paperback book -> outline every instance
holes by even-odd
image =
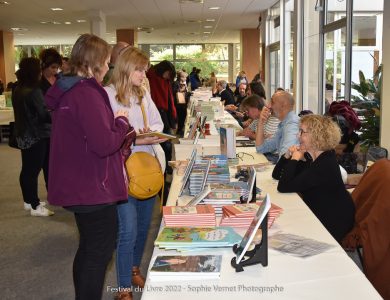
[[[158,281],[169,280],[175,280],[218,279],[220,276],[222,257],[222,255],[163,255],[161,256],[157,256],[149,272],[150,279]]]
[[[227,247],[232,246],[241,240],[241,236],[234,231],[231,227],[217,227],[213,228],[207,227],[164,227],[155,241],[155,245],[161,248],[177,249],[186,248],[190,248]]]

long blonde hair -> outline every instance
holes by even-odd
[[[123,49],[116,61],[112,76],[109,82],[114,85],[117,93],[116,97],[117,101],[126,106],[130,106],[130,97],[134,96],[138,98],[140,104],[145,93],[144,87],[140,86],[134,86],[131,81],[132,74],[137,70],[142,70],[147,67],[149,63],[149,59],[147,55],[139,49],[135,47],[130,46],[124,49]]]

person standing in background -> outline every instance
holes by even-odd
[[[217,82],[217,78],[215,74],[215,72],[211,72],[210,74],[210,78],[208,84],[211,88],[212,92],[212,94],[216,94],[217,90],[217,86],[216,88]]]
[[[235,94],[236,95],[238,95],[239,89],[239,88],[240,83],[245,83],[247,86],[249,83],[249,82],[246,76],[246,72],[242,70],[243,71],[240,71],[236,78],[235,87],[236,85]]]
[[[177,79],[173,84],[173,91],[175,99],[175,105],[177,113],[178,119],[177,134],[181,136],[183,136],[184,132],[184,125],[187,114],[187,99],[188,91],[186,81],[188,74],[184,72],[180,71],[177,75]]]
[[[159,112],[164,125],[163,133],[171,133],[172,130],[176,129],[177,123],[177,114],[174,102],[172,87],[173,82],[176,75],[176,71],[174,65],[170,62],[165,60],[149,68],[146,74],[150,85],[151,96]],[[165,153],[165,157],[167,162],[171,160],[172,154],[172,144],[169,140],[161,144],[161,145]],[[168,166],[167,170],[168,174],[172,172],[172,168]]]
[[[20,175],[20,182],[24,203],[24,209],[30,212],[31,216],[50,216],[54,214],[53,212],[44,207],[45,203],[40,201],[38,194],[38,177],[41,170],[43,170],[44,177],[47,189],[48,185],[48,174],[49,154],[51,123],[50,115],[44,103],[43,95],[39,86],[41,74],[40,62],[38,58],[23,58],[19,65],[19,69],[16,73],[18,84],[12,94],[12,104],[14,109],[15,125],[15,134],[18,146],[21,151],[22,163],[22,167]]]
[[[62,58],[56,49],[52,48],[48,48],[41,51],[39,55],[41,62],[42,75],[40,85],[43,95],[45,95],[48,89],[54,84],[57,79],[57,76],[59,69],[62,65]]]
[[[109,65],[109,69],[105,76],[104,75],[103,84],[104,86],[108,85],[114,69],[115,65],[117,59],[120,54],[125,48],[131,46],[127,43],[122,41],[118,41],[114,46],[111,52],[110,62]]]
[[[47,93],[45,98],[48,108],[52,110],[53,125],[51,138],[50,175],[48,194],[49,203],[60,206],[74,213],[80,239],[78,249],[73,262],[73,276],[76,299],[81,300],[101,299],[106,269],[115,248],[118,230],[117,209],[116,203],[127,199],[127,179],[125,175],[124,161],[129,153],[128,149],[121,149],[122,145],[133,144],[136,133],[128,123],[127,112],[119,111],[114,114],[110,106],[108,95],[101,85],[104,76],[108,70],[111,49],[107,42],[96,36],[89,34],[82,34],[73,47],[70,59],[71,71],[68,75],[61,77]]]

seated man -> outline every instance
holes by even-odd
[[[217,88],[218,94],[221,98],[221,101],[223,101],[224,105],[225,106],[233,104],[234,106],[235,102],[234,97],[232,93],[227,89],[227,82],[224,80],[219,80],[217,83]]]
[[[236,134],[240,136],[245,136],[251,139],[251,140],[255,140],[256,138],[256,133],[258,120],[265,103],[264,99],[259,96],[255,94],[249,96],[242,102],[241,106],[241,110],[246,112],[249,118],[253,119],[254,120],[249,126],[245,128],[241,131]]]
[[[258,123],[256,135],[256,148],[257,152],[265,154],[266,153],[272,153],[277,152],[278,156],[276,159],[285,153],[289,147],[298,143],[299,117],[293,112],[294,104],[294,99],[290,93],[283,91],[278,91],[271,97],[271,108],[264,107],[258,119]],[[281,121],[274,136],[268,139],[265,139],[264,134],[264,126],[271,114],[271,113]]]

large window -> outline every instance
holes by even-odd
[[[149,56],[150,54],[150,60],[151,64],[154,64],[158,62],[163,60],[167,60],[172,61],[173,59],[173,46],[171,45],[150,45],[150,50]]]
[[[163,60],[169,60],[174,64],[177,70],[184,70],[189,74],[192,70],[195,67],[201,70],[200,75],[207,82],[211,72],[215,73],[218,79],[223,79],[228,80],[229,68],[229,44],[180,44],[158,45],[152,45],[142,44],[144,45],[139,45],[144,51],[149,52],[151,64],[155,64]],[[231,68],[235,68],[232,62]]]

